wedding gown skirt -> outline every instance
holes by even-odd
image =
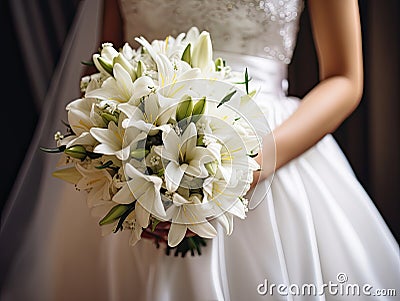
[[[319,296],[307,295],[292,296],[266,290],[266,284],[286,285],[288,289],[293,285],[315,285],[317,290],[329,283],[348,285],[372,285],[371,294],[377,289],[399,289],[400,279],[400,266],[398,245],[381,216],[365,191],[357,180],[347,160],[331,135],[327,135],[314,147],[276,172],[274,178],[261,183],[251,195],[250,212],[245,220],[235,219],[233,235],[227,237],[220,228],[219,236],[208,245],[201,256],[184,258],[166,257],[161,249],[157,250],[151,242],[144,240],[132,248],[127,247],[127,237],[107,237],[103,247],[109,251],[104,259],[108,264],[107,276],[110,288],[108,300],[198,300],[367,300],[394,300],[363,295],[346,297],[342,294],[327,293]],[[272,60],[226,53],[220,53],[233,68],[247,66],[252,72],[252,83],[264,84],[257,101],[273,129],[289,117],[299,105],[299,99],[285,96],[284,90],[287,66]]]
[[[279,294],[276,289],[280,285],[314,285],[319,288],[328,283],[370,285],[372,294],[377,289],[395,289],[400,293],[400,266],[398,245],[377,209],[356,178],[342,152],[331,135],[327,135],[315,146],[277,171],[273,178],[260,183],[252,195],[249,214],[245,220],[234,219],[234,233],[227,237],[219,227],[219,236],[209,242],[202,255],[181,257],[167,256],[150,241],[143,239],[134,248],[128,245],[128,233],[120,233],[102,237],[96,219],[90,216],[84,192],[76,192],[73,186],[51,177],[57,158],[48,154],[42,157],[42,176],[38,191],[38,206],[33,223],[7,274],[1,297],[2,300],[150,300],[174,301],[189,300],[395,300],[395,297],[351,296],[347,297],[341,294],[303,295]],[[291,115],[299,105],[299,100],[285,95],[286,65],[271,60],[223,53],[229,65],[239,68],[248,67],[253,79],[252,83],[260,83],[263,88],[256,100],[273,129]],[[65,115],[64,106],[56,107],[52,104],[42,125],[47,135]],[[20,187],[22,196],[25,187],[36,176],[33,163]],[[69,89],[58,85],[53,88],[55,95],[68,102]],[[78,51],[72,39],[70,56],[79,62],[87,49]],[[62,73],[68,75],[67,71],[76,68],[65,65]],[[36,144],[50,141],[37,138]],[[271,293],[271,284],[276,284],[275,290]]]

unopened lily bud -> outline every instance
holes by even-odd
[[[114,65],[118,63],[119,64],[128,72],[131,77],[131,78],[133,82],[136,78],[136,73],[132,65],[123,55],[124,54],[119,53],[118,55],[113,58],[113,63]]]
[[[192,67],[197,67],[201,69],[202,71],[206,71],[212,61],[212,45],[210,35],[207,31],[203,31],[200,35],[196,43],[193,48],[192,57]]]
[[[188,63],[190,66],[192,62],[191,61],[191,44],[189,43],[186,47],[182,55],[182,61],[184,61]]]
[[[116,221],[124,214],[129,210],[131,210],[132,205],[130,204],[119,204],[115,206],[100,220],[99,225],[104,225],[112,223]]]
[[[111,62],[112,62],[113,58],[119,54],[119,52],[114,48],[112,43],[104,43],[102,44],[101,57],[102,57],[107,60]]]
[[[205,112],[206,110],[206,97],[204,97],[199,100],[198,100],[194,106],[192,114],[193,115],[192,120],[193,122],[197,122]]]
[[[223,59],[219,57],[219,58],[216,59],[215,62],[216,71],[221,71],[222,69],[225,65]]]
[[[60,169],[53,172],[52,175],[55,177],[73,184],[77,184],[82,177],[82,176],[75,167],[70,167],[68,168]]]
[[[71,157],[78,159],[83,160],[86,158],[87,154],[86,149],[81,145],[75,145],[64,150],[64,153]]]
[[[206,107],[206,97],[203,97],[199,100],[198,100],[194,106],[192,115],[201,115],[205,113]]]
[[[137,77],[141,77],[144,73],[146,70],[146,68],[143,62],[139,60],[137,66],[137,68],[136,73]]]
[[[112,61],[107,60],[100,56],[96,58],[98,62],[105,71],[111,75],[113,75],[113,66]]]
[[[104,68],[100,63],[99,61],[100,55],[97,53],[96,53],[92,55],[92,60],[95,66],[100,73],[109,75],[110,73],[105,69]]]
[[[191,96],[188,95],[183,97],[181,102],[179,104],[176,111],[176,119],[178,122],[186,118],[188,118],[192,115],[193,107],[193,101]]]

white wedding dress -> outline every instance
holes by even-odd
[[[51,177],[57,158],[49,154],[42,154],[36,149],[42,145],[50,145],[54,129],[63,126],[58,122],[66,117],[65,104],[79,96],[77,88],[80,74],[77,65],[96,49],[102,5],[97,1],[82,1],[77,17],[50,91],[39,129],[2,219],[1,242],[2,285],[1,300],[153,300],[168,301],[191,300],[395,300],[399,297],[357,296],[346,297],[344,293],[306,294],[291,294],[289,290],[278,292],[279,285],[294,289],[294,285],[314,285],[320,289],[325,284],[370,286],[371,295],[378,289],[396,289],[400,295],[400,264],[398,244],[371,200],[356,178],[342,152],[331,135],[327,135],[315,146],[277,171],[273,178],[259,184],[253,193],[247,219],[235,221],[233,234],[227,237],[220,228],[219,235],[204,248],[201,256],[183,258],[165,255],[162,248],[157,249],[151,241],[143,239],[134,247],[128,246],[128,237],[123,233],[102,237],[96,220],[90,216],[84,193],[75,191],[73,186]],[[300,100],[287,96],[287,68],[295,48],[299,20],[304,4],[299,0],[228,0],[218,1],[178,0],[170,1],[120,0],[122,13],[126,23],[126,39],[132,42],[134,36],[143,35],[149,40],[185,32],[193,25],[210,32],[216,56],[221,56],[235,69],[242,70],[247,67],[253,79],[252,84],[260,84],[262,89],[256,100],[265,113],[272,129],[283,122],[298,107]]]

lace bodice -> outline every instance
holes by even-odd
[[[182,32],[186,32],[191,26],[196,26],[201,30],[206,30],[210,32],[213,43],[214,49],[220,51],[225,51],[275,59],[288,64],[291,60],[297,37],[299,19],[303,6],[303,0],[266,0],[262,1],[250,0],[156,0],[120,0],[122,14],[125,21],[125,39],[133,44],[134,37],[142,35],[149,40],[165,38],[168,34],[174,36]]]

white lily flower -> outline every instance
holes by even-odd
[[[189,64],[183,61],[176,61],[172,62],[165,56],[161,54],[157,58],[156,63],[157,61],[158,78],[159,86],[162,87],[175,84],[178,82],[199,77],[200,73],[200,69],[196,68],[191,68]]]
[[[233,127],[235,131],[241,138],[245,147],[246,147],[247,151],[248,154],[252,154],[257,153],[260,147],[261,141],[261,139],[253,128],[251,128],[248,121],[241,118],[233,124]]]
[[[108,129],[98,128],[91,128],[90,133],[99,143],[94,149],[93,151],[97,153],[109,155],[115,155],[118,159],[123,160],[128,159],[129,155],[129,146],[123,146],[123,140],[125,132],[124,129],[118,126],[112,121],[108,125]]]
[[[165,178],[167,190],[173,192],[177,190],[179,186],[184,174],[194,177],[204,178],[208,176],[208,172],[204,165],[205,164],[214,160],[213,154],[205,147],[196,146],[197,140],[197,132],[194,123],[190,123],[182,135],[179,135],[174,131],[163,132],[163,145],[155,148],[156,153],[161,157],[169,161],[165,169]]]
[[[171,36],[167,36],[165,40],[154,40],[150,43],[143,37],[139,37],[135,39],[138,43],[142,45],[148,52],[154,61],[156,61],[159,54],[166,56],[170,61],[176,60],[180,60],[184,49],[186,45],[182,42],[186,34],[182,33],[175,38]]]
[[[162,179],[156,176],[149,175],[145,175],[130,164],[128,162],[124,167],[125,174],[129,178],[118,192],[114,196],[112,200],[120,204],[127,204],[131,203],[135,200],[137,200],[135,206],[136,218],[139,225],[144,228],[148,227],[150,214],[155,216],[161,220],[165,219],[166,213],[161,198],[160,190],[162,183]]]
[[[83,99],[78,99],[68,104],[66,108],[68,112],[68,121],[70,126],[74,133],[78,136],[84,132],[88,132],[92,127],[104,127],[105,125],[104,121],[101,117],[101,110],[97,107],[98,101],[93,98],[81,98]]]
[[[242,202],[239,198],[249,189],[245,185],[241,185],[231,186],[223,180],[218,180],[214,179],[208,182],[203,186],[203,190],[205,194],[205,198],[214,205],[213,209],[214,215],[219,223],[225,228],[226,233],[231,233],[233,224],[232,224],[230,215],[233,215],[243,219],[246,217],[246,209]],[[221,216],[225,214],[225,217]]]
[[[131,232],[129,241],[129,245],[132,246],[136,245],[137,242],[141,239],[141,235],[143,231],[143,227],[138,222],[136,210],[133,210],[127,217],[125,221],[126,224],[128,224],[128,228],[129,226]]]
[[[170,129],[170,125],[165,123],[173,116],[171,110],[165,111],[160,107],[157,94],[151,94],[143,100],[143,112],[138,109],[135,111],[127,111],[126,105],[123,104],[118,107],[128,112],[129,119],[124,120],[123,127],[127,128],[134,127],[150,135],[154,135],[160,130],[167,131]]]
[[[158,83],[160,88],[164,88],[163,91],[163,95],[167,97],[175,97],[178,92],[182,92],[186,85],[187,80],[199,78],[201,74],[201,70],[198,68],[191,68],[189,64],[183,61],[178,61],[172,62],[168,60],[165,56],[160,55],[157,62],[158,74]]]
[[[185,62],[179,59],[172,59],[162,52],[156,49],[145,39],[142,37],[136,39],[143,47],[147,49],[150,55],[156,64],[157,65],[158,81],[158,86],[163,87],[168,85],[172,85],[178,82],[183,80],[196,78],[200,75],[200,69],[196,68],[191,68],[191,66]],[[183,43],[181,48],[184,47]]]
[[[112,178],[109,172],[105,169],[96,169],[93,165],[89,165],[86,167],[80,164],[75,165],[77,171],[83,176],[76,185],[78,189],[84,190],[88,191],[88,195],[87,200],[89,208],[95,206],[101,201],[107,201],[111,200],[111,196],[110,191],[112,184]]]
[[[172,202],[174,203],[167,209],[167,216],[172,218],[170,229],[168,235],[168,244],[170,247],[174,247],[180,243],[185,236],[188,229],[204,238],[214,238],[217,234],[216,230],[207,219],[211,211],[208,203],[202,203],[198,195],[191,195],[188,200],[179,194],[174,192]]]
[[[108,155],[115,155],[119,159],[123,161],[128,159],[131,148],[135,146],[138,141],[145,139],[146,135],[147,134],[133,127],[126,130],[122,125],[124,118],[121,113],[117,126],[112,120],[108,124],[108,128],[98,128],[92,127],[90,130],[90,134],[100,143],[94,148],[94,152],[103,154]]]
[[[71,128],[75,135],[72,135],[61,140],[59,144],[62,145],[66,145],[67,148],[73,145],[89,145],[93,146],[96,142],[89,132],[92,127],[103,127],[106,125],[100,115],[101,111],[97,106],[97,100],[89,98],[84,98],[82,99],[78,99],[68,104],[66,108],[68,112],[68,121]]]
[[[147,95],[151,92],[155,85],[153,81],[150,77],[144,76],[140,77],[133,82],[131,77],[129,73],[117,62],[114,66],[114,76],[109,78],[105,80],[101,88],[91,91],[86,94],[86,97],[97,98],[108,102],[114,105],[126,102],[130,102],[136,105],[139,103],[141,97]]]
[[[218,143],[213,143],[207,146],[214,154],[214,156],[218,158],[218,170],[217,177],[221,177],[227,182],[231,185],[237,185],[239,180],[237,176],[239,175],[243,175],[243,173],[248,173],[252,174],[256,170],[260,168],[256,161],[248,155],[246,147],[240,137],[237,136],[230,139],[226,139],[222,141],[222,146],[218,146]],[[216,154],[219,150],[219,156]]]

